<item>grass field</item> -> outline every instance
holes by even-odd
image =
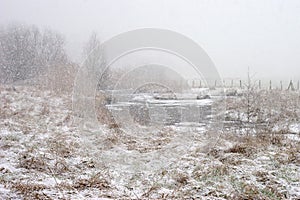
[[[225,116],[225,127],[220,135],[203,129],[194,133],[192,128],[183,130],[175,126],[167,126],[149,135],[142,137],[124,133],[121,127],[113,123],[102,108],[97,108],[100,114],[99,121],[103,120],[106,124],[94,129],[87,127],[83,128],[73,120],[72,105],[72,96],[68,94],[60,94],[27,86],[7,86],[1,85],[0,91],[0,199],[187,199],[300,199],[300,121],[299,93],[282,91],[258,91],[250,94],[227,98],[227,108]]]

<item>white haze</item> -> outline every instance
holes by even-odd
[[[29,24],[35,24],[41,27],[47,27],[57,30],[66,36],[68,52],[72,59],[78,62],[82,60],[81,54],[83,45],[93,30],[98,31],[103,41],[125,31],[145,27],[163,28],[176,31],[189,37],[201,45],[212,59],[223,77],[237,78],[246,76],[249,66],[251,73],[255,73],[257,78],[276,79],[300,79],[300,1],[294,0],[271,0],[267,1],[255,0],[242,1],[234,0],[199,0],[180,1],[170,0],[96,0],[29,0],[25,1],[19,0],[0,0],[0,25],[16,22],[23,22]]]

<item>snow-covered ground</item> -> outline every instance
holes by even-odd
[[[73,120],[71,95],[61,95],[31,87],[17,86],[0,86],[0,199],[186,199],[300,199],[300,142],[297,138],[297,133],[292,137],[288,135],[264,136],[252,136],[238,135],[233,132],[214,133],[204,130],[186,129],[180,126],[171,126],[165,127],[149,135],[137,136],[125,133],[117,127],[103,125],[96,129],[82,128]],[[292,126],[293,130],[299,128],[299,124],[295,122]]]

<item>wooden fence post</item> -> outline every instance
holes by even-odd
[[[291,79],[288,87],[288,90],[292,89],[290,90],[294,91],[295,89],[293,83],[293,81]]]

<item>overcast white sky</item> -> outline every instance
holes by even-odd
[[[214,62],[223,77],[240,77],[246,75],[248,66],[253,73],[257,73],[256,77],[290,79],[288,78],[300,79],[300,1],[296,0],[247,0],[176,0],[46,0],[0,0],[0,25],[15,22],[22,22],[55,29],[65,35],[68,43],[68,51],[73,59],[80,60],[83,44],[93,30],[98,31],[103,41],[115,35],[130,30],[145,27],[164,28],[178,32],[189,37],[201,45]]]

